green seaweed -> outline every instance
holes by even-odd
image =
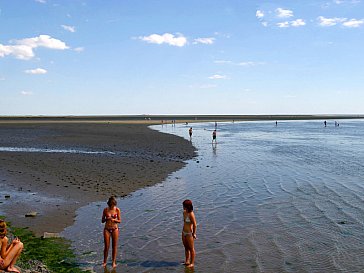
[[[36,260],[42,262],[51,272],[68,273],[74,273],[91,272],[80,269],[76,261],[76,257],[71,248],[70,242],[63,238],[49,238],[45,239],[34,235],[31,231],[26,228],[17,228],[8,223],[9,229],[13,235],[20,238],[24,245],[24,249],[20,257],[17,262],[17,265],[26,270],[28,262],[32,260]]]

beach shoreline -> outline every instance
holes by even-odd
[[[137,190],[163,182],[169,175],[183,167],[186,161],[197,155],[195,149],[187,139],[149,129],[149,125],[163,124],[170,127],[173,120],[177,123],[246,121],[297,120],[339,119],[344,118],[358,119],[364,117],[359,115],[284,115],[208,116],[168,116],[154,116],[150,119],[144,116],[130,116],[70,117],[0,117],[0,147],[27,147],[39,149],[60,150],[61,152],[28,152],[0,151],[0,179],[3,189],[0,199],[2,213],[13,216],[7,220],[20,227],[28,227],[39,236],[46,232],[60,232],[65,228],[73,224],[76,210],[92,202],[106,200],[111,195],[123,197]],[[37,212],[37,217],[24,217],[28,212]],[[77,150],[73,153],[62,152],[64,150]],[[77,153],[78,150],[92,153]],[[4,196],[11,195],[10,199]]]
[[[100,123],[90,122],[80,122],[62,123],[52,122],[40,123],[34,122],[25,123],[8,121],[0,124],[0,130],[1,134],[0,147],[23,147],[44,150],[52,152],[40,152],[0,151],[0,180],[3,187],[1,199],[2,205],[1,212],[7,215],[7,221],[11,221],[14,226],[27,227],[40,237],[45,232],[60,232],[68,226],[72,225],[77,209],[91,202],[106,200],[111,195],[123,197],[137,190],[163,182],[167,176],[183,167],[186,161],[195,156],[195,149],[190,142],[183,138],[168,134],[161,133],[148,128],[148,124],[136,124],[131,122],[123,124],[104,122]],[[28,212],[38,212],[36,217],[24,217]],[[4,196],[10,194],[10,199]]]

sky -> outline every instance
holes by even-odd
[[[165,114],[170,115],[201,114],[364,114],[364,0],[285,0],[279,1],[235,0],[0,0],[0,116],[23,115],[122,115]]]

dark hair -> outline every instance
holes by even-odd
[[[193,208],[192,201],[187,199],[188,200],[183,201],[183,209],[184,207],[187,211],[188,212],[192,212],[193,210]]]
[[[116,206],[117,204],[116,198],[113,196],[111,196],[107,202],[107,203],[109,207]]]

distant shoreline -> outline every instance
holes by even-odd
[[[32,123],[36,122],[43,123],[71,123],[75,122],[96,123],[116,123],[139,124],[157,124],[166,123],[174,121],[177,123],[196,122],[209,122],[216,121],[220,122],[229,121],[246,121],[293,120],[302,120],[345,119],[364,119],[364,114],[360,114],[356,115],[352,114],[345,115],[341,114],[328,114],[326,115],[111,115],[67,116],[0,116],[0,123],[26,123],[30,122]]]

